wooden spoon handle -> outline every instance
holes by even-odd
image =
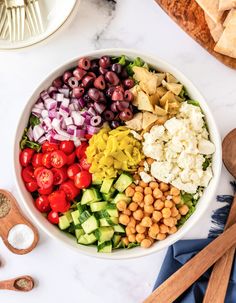
[[[227,290],[228,285],[231,271],[234,258],[235,250],[235,246],[233,246],[216,262],[214,266],[209,280],[207,289],[204,298],[203,303],[210,303],[212,302],[217,303],[221,303],[225,301],[225,297]],[[234,198],[227,221],[225,228],[226,229],[233,225],[236,221],[236,194]]]
[[[156,289],[143,303],[171,303],[174,301],[187,289],[210,267],[229,249],[236,243],[236,224],[235,224],[220,235],[184,265],[169,278]]]

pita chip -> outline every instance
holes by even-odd
[[[231,10],[232,8],[236,8],[236,0],[219,0],[219,9],[220,11]]]
[[[205,13],[205,19],[211,34],[215,42],[219,42],[218,41],[223,33],[224,29],[223,25],[220,22],[216,23]]]
[[[236,10],[236,9],[231,9],[233,10],[230,10],[227,16],[224,21],[223,25],[225,28],[228,24],[233,15],[235,14]]]
[[[221,11],[219,11],[219,0],[196,0],[196,1],[199,5],[210,18],[216,23],[220,20],[223,14],[223,12]]]

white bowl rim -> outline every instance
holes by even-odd
[[[74,58],[69,60],[65,63],[61,64],[58,68],[49,73],[37,86],[25,105],[18,122],[14,137],[13,161],[14,165],[14,176],[18,191],[23,204],[30,216],[44,232],[52,238],[64,243],[64,245],[80,253],[97,258],[117,260],[120,259],[132,259],[149,255],[166,248],[178,241],[196,224],[207,209],[214,196],[220,178],[222,162],[221,138],[216,124],[212,114],[203,96],[192,82],[181,72],[171,64],[162,59],[157,55],[152,54],[131,49],[119,48],[108,48],[80,53]],[[168,236],[165,240],[157,242],[149,249],[136,248],[129,250],[121,250],[108,254],[95,253],[82,249],[81,245],[79,246],[72,245],[66,241],[67,236],[54,235],[56,232],[49,231],[42,219],[38,219],[36,214],[38,211],[34,208],[31,209],[24,196],[20,185],[20,181],[17,174],[17,167],[19,155],[18,153],[19,147],[19,139],[17,136],[18,128],[20,128],[22,118],[25,110],[29,104],[33,105],[36,100],[32,100],[35,94],[43,84],[49,81],[53,74],[58,74],[59,70],[66,70],[68,66],[75,62],[82,57],[99,57],[103,55],[107,55],[114,56],[124,54],[131,58],[140,57],[151,64],[155,66],[160,70],[168,71],[174,74],[181,83],[188,87],[188,92],[191,97],[192,92],[197,93],[199,102],[204,111],[205,117],[212,125],[210,131],[214,131],[214,141],[216,148],[214,163],[215,167],[214,171],[214,175],[208,187],[204,191],[203,197],[206,201],[199,207],[196,210],[180,229],[173,235]],[[207,197],[204,197],[209,186],[211,187],[211,191],[207,193]],[[64,232],[59,231],[61,235]],[[121,253],[125,251],[128,254]],[[39,218],[43,218],[42,214]]]

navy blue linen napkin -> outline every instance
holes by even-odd
[[[210,231],[207,239],[189,240],[182,240],[169,247],[159,274],[156,281],[154,287],[153,291],[159,286],[169,277],[197,253],[207,245],[217,236],[223,231],[225,225],[232,201],[233,201],[233,196],[227,195],[223,195],[221,196],[217,196],[217,201],[226,203],[225,206],[218,209],[213,213],[212,218],[213,226]],[[210,277],[211,269],[210,269],[202,275],[184,294],[175,301],[177,303],[201,303],[203,300],[209,278]],[[231,274],[230,282],[228,288],[225,303],[231,303],[236,302],[236,263],[234,262],[233,268]],[[232,188],[236,189],[236,182],[231,182]]]

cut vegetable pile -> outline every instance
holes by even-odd
[[[106,56],[97,59],[81,58],[75,68],[65,71],[63,75],[55,79],[50,87],[41,93],[32,109],[31,114],[20,143],[21,150],[19,159],[22,167],[22,178],[28,191],[32,194],[35,206],[51,223],[59,227],[62,231],[73,235],[80,245],[96,245],[98,252],[109,253],[116,249],[139,247],[146,248],[176,232],[192,214],[199,199],[213,176],[211,163],[215,148],[209,137],[204,114],[197,101],[191,100],[182,84],[172,74],[157,71],[139,58],[131,60],[123,56],[113,58]]]

